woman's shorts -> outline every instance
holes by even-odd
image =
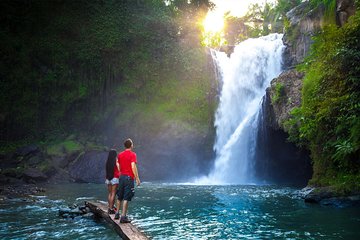
[[[109,185],[110,183],[112,185],[119,184],[119,178],[113,178],[110,180],[106,179],[105,184]]]

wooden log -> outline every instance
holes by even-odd
[[[119,223],[119,220],[114,219],[115,215],[113,214],[109,215],[107,211],[108,209],[107,205],[103,203],[99,202],[92,202],[86,201],[85,204],[95,215],[101,218],[102,218],[111,225],[120,236],[122,239],[131,240],[148,240],[149,238],[145,236],[142,232],[133,225],[130,223]]]

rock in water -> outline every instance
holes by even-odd
[[[91,213],[89,208],[85,206],[78,206],[80,207],[75,207],[61,208],[58,210],[59,216],[63,217],[64,218],[72,218],[72,219],[79,216],[89,217],[94,215]],[[75,204],[74,206],[76,206]]]
[[[307,203],[314,203],[323,205],[328,206],[333,206],[343,208],[341,207],[359,206],[360,204],[360,194],[359,192],[351,194],[352,195],[346,196],[340,196],[330,188],[328,187],[324,187],[320,188],[305,188],[299,192],[303,192],[302,196]]]

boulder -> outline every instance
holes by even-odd
[[[306,194],[305,193],[304,198],[305,202],[312,203],[320,203],[322,200],[332,198],[334,195],[332,191],[331,191],[327,188],[314,188]]]
[[[18,148],[15,152],[16,155],[22,156],[26,156],[30,154],[34,154],[40,151],[40,149],[37,145],[33,144],[30,145]]]
[[[74,181],[70,176],[69,172],[67,170],[59,168],[57,168],[57,170],[54,174],[50,176],[48,181],[53,184],[66,183],[72,182]]]
[[[65,168],[69,164],[70,160],[68,156],[51,156],[51,159],[54,166],[61,168]]]
[[[38,154],[33,156],[32,156],[28,159],[27,160],[27,164],[29,164],[31,166],[35,166],[39,164],[44,161],[44,159],[42,155],[43,154]]]
[[[70,164],[68,168],[70,175],[76,182],[95,183],[103,183],[105,179],[105,165],[108,154],[108,152],[104,151],[99,151],[93,150],[86,152],[82,155],[74,162]]]
[[[23,173],[23,179],[27,182],[31,182],[29,183],[36,182],[42,182],[47,180],[49,178],[43,172],[36,168],[28,168],[30,169],[26,169]]]
[[[302,193],[298,194],[303,198],[305,202],[310,203],[314,203],[326,206],[333,206],[343,208],[341,207],[360,206],[360,194],[359,192],[355,193],[352,193],[347,196],[342,196],[337,193],[330,187],[323,187],[315,188],[307,187],[300,191]]]
[[[88,207],[84,206],[79,206],[81,207],[73,207],[65,208],[61,208],[58,210],[59,216],[63,217],[64,218],[74,218],[80,216],[88,217],[93,215]]]

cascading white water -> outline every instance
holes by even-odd
[[[261,100],[271,80],[280,74],[283,48],[282,34],[272,34],[267,36],[254,39],[249,39],[236,46],[230,58],[229,59],[225,53],[216,51],[212,52],[213,58],[217,64],[222,86],[219,105],[215,116],[216,138],[214,149],[216,153],[216,157],[214,167],[209,175],[195,181],[199,184],[224,184],[233,183],[242,184],[254,182],[253,176],[252,163],[256,144],[257,120],[258,113],[261,106]]]

